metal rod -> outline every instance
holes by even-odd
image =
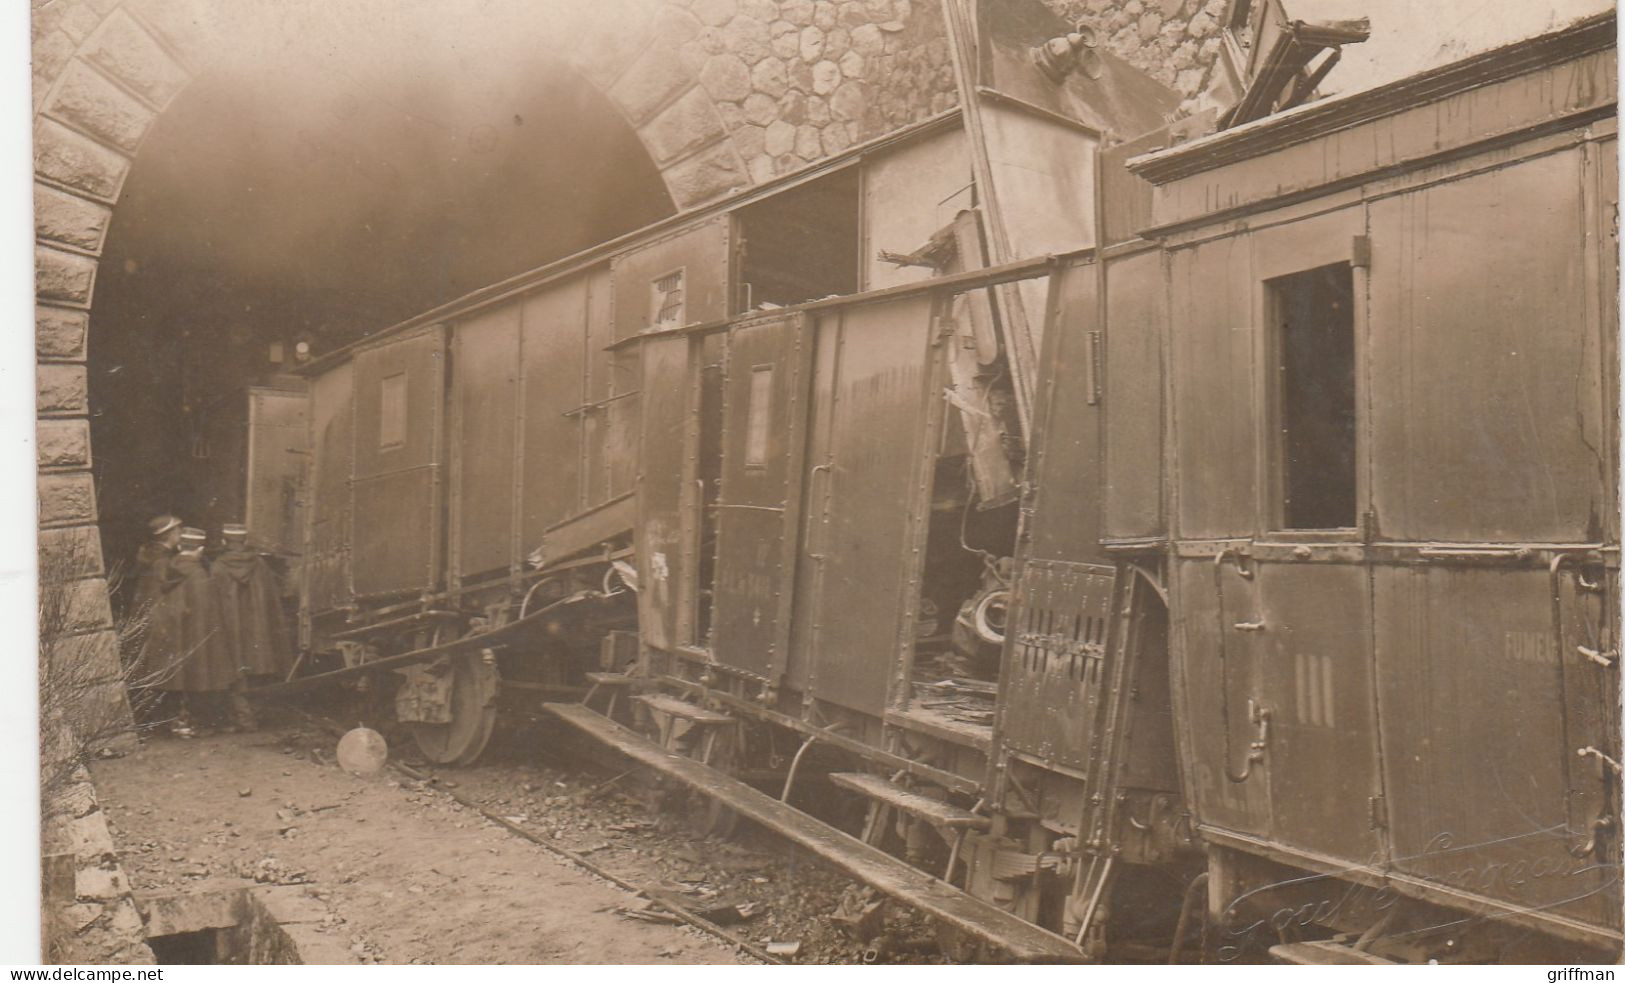
[[[1080,927],[1074,944],[1081,947],[1086,934],[1095,914],[1100,898],[1109,879],[1115,856],[1106,859],[1088,906],[1081,921]]]
[[[563,412],[561,416],[568,417],[577,415],[597,409],[616,401],[641,394],[641,390],[632,390],[627,392],[616,394],[599,400],[584,404],[574,409]]]
[[[942,880],[951,885],[952,876],[960,854],[963,843],[969,830],[961,828],[955,836]]]
[[[807,737],[793,757],[788,770],[780,797],[780,802],[787,802],[793,787],[793,784],[803,757],[819,736],[815,734]]]
[[[1169,950],[1168,965],[1175,965],[1182,948],[1184,938],[1188,931],[1191,911],[1199,887],[1205,887],[1208,881],[1209,875],[1207,871],[1203,871],[1192,880],[1186,889],[1178,917],[1172,943]]]
[[[365,625],[332,634],[328,637],[333,640],[344,640],[363,636],[369,633],[381,630],[407,626],[422,621],[436,619],[455,619],[463,616],[457,612],[437,610],[430,610],[388,620]]]
[[[503,644],[509,634],[516,634],[520,627],[529,627],[531,623],[560,606],[600,595],[595,591],[582,591],[559,600],[530,615],[488,632],[379,659],[358,665],[318,674],[287,682],[248,690],[246,695],[253,697],[290,694],[313,689],[330,682],[372,671],[402,667],[441,656],[489,647],[494,643]]]

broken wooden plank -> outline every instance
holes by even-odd
[[[959,828],[986,829],[992,824],[989,818],[895,785],[880,776],[864,773],[831,773],[828,778],[835,784],[881,802],[942,828]]]
[[[695,760],[666,751],[646,739],[582,705],[548,703],[543,708],[561,720],[643,764],[678,779],[814,853],[893,898],[1004,950],[1012,960],[1027,962],[1085,962],[1084,954],[1066,939],[956,889],[938,879],[749,786],[726,777]]]
[[[646,694],[633,697],[634,700],[645,705],[651,710],[693,722],[700,725],[718,725],[734,723],[733,717],[697,706],[676,698],[662,694]]]

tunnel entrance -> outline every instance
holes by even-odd
[[[240,519],[241,502],[220,490],[240,464],[220,436],[243,410],[245,386],[286,384],[296,364],[478,288],[662,218],[675,210],[659,173],[636,133],[602,94],[580,76],[528,49],[509,64],[484,64],[464,91],[444,84],[457,68],[432,62],[446,52],[350,53],[342,69],[307,54],[278,54],[268,64],[224,66],[194,81],[154,124],[133,164],[108,232],[91,311],[88,374],[90,425],[103,554],[114,583],[115,608],[129,597],[129,564],[151,516],[169,511],[209,530]]]

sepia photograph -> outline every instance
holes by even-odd
[[[35,408],[15,412],[24,496],[38,503],[8,552],[35,574],[37,673],[18,782],[39,787],[13,843],[38,873],[38,925],[14,965],[123,967],[246,966],[592,966],[1076,964],[1198,974],[1229,966],[1503,966],[1522,980],[1610,980],[1622,953],[1618,23],[1608,0],[28,0],[29,149],[33,260],[17,311],[33,308]]]

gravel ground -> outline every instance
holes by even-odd
[[[477,767],[433,769],[397,734],[391,754],[423,778],[392,771],[359,779],[336,767],[332,733],[303,715],[283,714],[254,733],[205,735],[186,741],[156,735],[130,756],[96,762],[92,771],[127,871],[137,892],[216,889],[251,883],[299,884],[330,913],[322,925],[360,961],[390,963],[728,963],[755,960],[711,935],[667,922],[657,907],[490,821],[458,797],[585,858],[613,875],[727,925],[727,930],[754,944],[800,943],[781,959],[794,963],[857,963],[867,950],[879,962],[939,962],[929,921],[895,904],[879,904],[869,890],[776,836],[744,822],[726,839],[697,837],[680,801],[650,776],[562,751],[558,732],[532,725],[501,733]],[[859,915],[871,911],[861,929],[843,927],[836,915]]]

